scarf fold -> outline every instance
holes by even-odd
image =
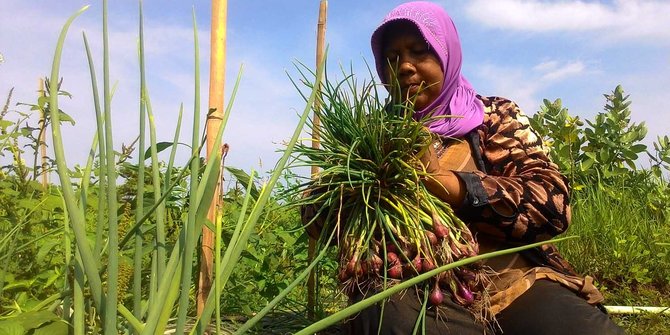
[[[384,31],[389,23],[399,20],[405,20],[415,24],[440,61],[444,77],[442,89],[438,97],[422,110],[416,111],[413,117],[418,120],[430,114],[435,117],[449,115],[454,117],[443,117],[432,120],[426,125],[431,131],[442,136],[459,137],[464,135],[483,123],[484,108],[474,89],[461,73],[462,57],[461,45],[455,25],[444,9],[433,3],[422,1],[416,1],[403,4],[393,9],[385,18],[372,35],[371,44],[378,75],[384,84],[388,84],[384,75],[387,64],[383,52]]]

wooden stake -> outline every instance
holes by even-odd
[[[224,95],[226,48],[227,0],[212,0],[211,35],[210,66],[209,105],[209,111],[206,124],[207,154],[208,160],[212,153],[216,136],[220,127],[224,111]],[[202,313],[206,299],[211,289],[212,281],[214,233],[203,224],[200,272],[197,300],[197,310],[198,316]],[[208,218],[211,222],[215,222],[215,218],[221,205],[219,185],[216,189],[212,203],[208,212]],[[221,178],[218,178],[220,184]]]
[[[324,57],[327,10],[327,0],[320,0],[319,14],[317,26],[317,39],[316,62],[317,67],[321,64]],[[308,319],[314,319],[316,299],[316,271],[314,270],[310,272],[307,284],[308,289],[307,304]],[[313,148],[318,148],[319,144],[320,136],[318,132],[319,123],[320,123],[318,115],[316,113],[313,118],[312,145]],[[316,241],[310,237],[309,239],[308,252],[308,263],[313,260],[315,255]],[[312,166],[311,171],[312,178],[316,178],[319,172],[319,168],[316,166]],[[321,99],[318,94],[313,106],[316,111],[320,108]]]

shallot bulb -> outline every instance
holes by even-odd
[[[467,306],[471,305],[474,301],[474,296],[473,292],[462,283],[458,280],[456,280],[457,286],[457,290],[456,295],[460,298],[459,300],[463,305]]]
[[[389,269],[388,270],[388,274],[390,278],[397,279],[401,279],[402,277],[402,273],[403,273],[401,264],[400,263],[396,263],[392,265],[391,265]]]
[[[439,287],[440,286],[436,284],[430,294],[428,298],[431,305],[436,306],[441,304],[444,300],[444,295]]]
[[[428,258],[423,258],[422,261],[422,268],[423,272],[428,272],[434,270],[436,267],[433,261],[432,261]]]
[[[438,238],[435,233],[434,233],[430,231],[425,231],[426,238],[427,238],[431,246],[437,246],[438,244]]]
[[[446,237],[449,233],[449,231],[446,227],[442,222],[442,221],[436,213],[432,213],[433,227],[433,231],[436,236],[440,239],[442,239]]]

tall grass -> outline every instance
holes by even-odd
[[[569,232],[582,237],[577,241],[569,241],[558,247],[579,272],[596,276],[602,285],[607,286],[619,285],[626,286],[640,284],[649,284],[661,288],[670,286],[670,249],[665,245],[670,235],[670,224],[667,219],[651,210],[646,196],[641,191],[642,187],[629,181],[627,183],[623,181],[614,187],[607,187],[596,184],[574,192],[573,197],[573,219]]]
[[[580,274],[593,276],[599,288],[604,295],[606,305],[641,306],[668,306],[670,302],[667,293],[670,288],[670,248],[668,244],[670,233],[670,222],[651,207],[643,190],[650,189],[636,183],[626,182],[621,181],[616,187],[607,187],[597,184],[589,185],[573,194],[573,220],[568,232],[581,236],[579,240],[567,241],[557,247]],[[633,315],[613,315],[613,320],[631,334],[667,334],[669,317],[655,313]]]

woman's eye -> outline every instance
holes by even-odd
[[[412,49],[412,53],[416,55],[422,55],[426,54],[429,50],[428,48],[423,47],[420,47]]]

